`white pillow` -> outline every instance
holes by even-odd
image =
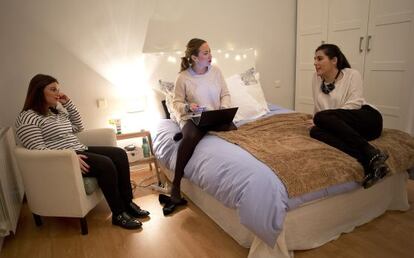
[[[240,74],[240,77],[243,82],[244,88],[250,96],[251,96],[260,104],[262,108],[269,112],[268,106],[261,86],[260,84],[259,77],[260,77],[258,72],[256,72],[254,68],[251,68]]]
[[[266,114],[267,110],[263,108],[261,104],[250,95],[245,88],[246,87],[241,79],[240,75],[237,74],[230,77],[225,80],[231,96],[231,101],[233,106],[239,107],[234,120],[237,121],[248,119],[254,119]]]

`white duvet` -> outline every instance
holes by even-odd
[[[212,135],[207,134],[197,146],[192,157],[185,168],[185,177],[228,207],[236,209],[240,218],[241,223],[270,246],[274,246],[276,239],[282,228],[286,212],[310,200],[355,189],[358,185],[352,182],[333,187],[295,198],[289,199],[284,185],[271,169],[238,146]],[[177,150],[179,142],[175,142],[172,138],[180,130],[177,124],[170,120],[162,120],[154,133],[154,151],[157,159],[174,172]],[[292,111],[273,107],[268,115],[275,115]]]

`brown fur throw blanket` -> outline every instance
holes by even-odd
[[[354,158],[328,145],[310,137],[306,121],[310,119],[310,115],[299,113],[290,113],[272,116],[242,125],[237,131],[215,132],[211,133],[240,146],[271,168],[283,182],[290,198],[338,184],[351,181],[362,181],[363,175],[363,168]],[[414,167],[414,138],[408,134],[397,130],[389,129],[384,129],[380,138],[370,142],[375,146],[389,154],[388,164],[392,173],[405,171],[409,168]]]

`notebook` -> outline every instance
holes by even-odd
[[[232,122],[238,109],[238,107],[233,107],[235,108],[229,108],[216,110],[204,111],[201,114],[197,115],[191,116],[191,118],[195,125],[199,127],[212,127],[221,125],[232,124]]]

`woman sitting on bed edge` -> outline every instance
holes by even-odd
[[[205,40],[194,38],[187,43],[185,54],[182,58],[181,69],[176,79],[174,93],[172,119],[179,124],[182,131],[174,136],[174,140],[178,141],[182,138],[178,148],[177,155],[174,178],[172,183],[171,198],[160,193],[159,199],[160,203],[164,204],[163,211],[164,215],[168,215],[174,211],[176,206],[184,205],[188,202],[181,197],[180,188],[181,180],[184,174],[184,169],[191,157],[198,143],[208,131],[198,127],[190,120],[186,116],[190,112],[196,112],[202,109],[213,110],[231,107],[230,94],[221,72],[217,67],[211,65],[212,59],[211,51],[208,44]]]
[[[367,142],[380,137],[383,127],[383,122],[382,117],[379,111],[371,105],[367,103],[363,97],[363,84],[361,76],[357,70],[351,69],[349,62],[341,51],[338,46],[331,44],[323,44],[315,50],[314,64],[316,71],[312,81],[312,85],[314,104],[314,109],[313,126],[310,131],[310,136],[342,151],[357,159],[362,164],[365,174],[362,184],[364,188],[368,188],[386,175],[389,171],[388,167],[385,163],[388,156]]]

